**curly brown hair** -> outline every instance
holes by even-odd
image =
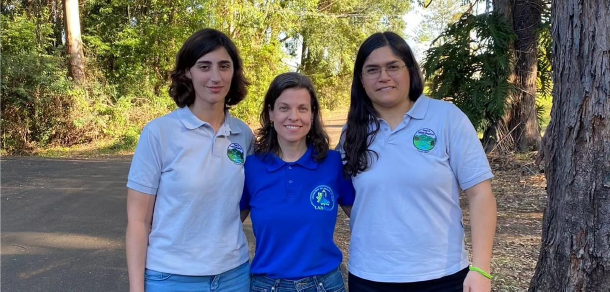
[[[193,87],[192,80],[185,75],[186,71],[195,65],[196,61],[203,56],[221,47],[225,48],[231,58],[234,65],[234,71],[229,91],[225,99],[225,110],[241,102],[247,96],[247,88],[250,84],[245,77],[243,73],[243,63],[238,50],[230,38],[223,33],[215,29],[205,28],[195,33],[188,38],[179,51],[177,55],[175,68],[171,73],[171,84],[169,90],[169,94],[174,100],[178,107],[182,108],[193,104],[195,100],[195,92]]]

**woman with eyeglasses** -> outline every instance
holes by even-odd
[[[491,291],[490,263],[496,223],[496,206],[490,182],[493,176],[475,129],[464,113],[451,103],[429,98],[422,94],[424,85],[418,65],[409,46],[399,35],[390,32],[372,34],[359,48],[355,63],[348,120],[338,148],[344,155],[344,172],[351,177],[356,191],[356,197],[352,210],[350,223],[352,231],[349,266],[349,287],[351,292],[378,291]],[[465,248],[460,197],[460,190],[465,191],[469,204],[472,239],[472,263]]]

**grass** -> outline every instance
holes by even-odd
[[[92,143],[77,145],[69,147],[57,146],[41,149],[36,149],[31,155],[49,158],[74,158],[78,159],[101,158],[119,158],[117,157],[132,155],[136,144],[135,145],[132,138],[123,138],[99,141]]]
[[[60,146],[42,147],[34,149],[29,155],[50,158],[66,158],[79,159],[102,158],[117,158],[132,155],[138,143],[139,133],[131,133],[122,137],[114,139],[109,139],[97,141],[90,143],[71,146],[70,147]],[[332,142],[336,143],[342,126],[347,114],[347,108],[343,108],[332,111],[326,110],[321,111],[324,119]],[[258,122],[255,124],[248,125],[254,130],[259,127]],[[6,156],[9,154],[2,148],[1,156]]]

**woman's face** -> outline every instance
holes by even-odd
[[[312,127],[313,115],[311,105],[311,97],[307,89],[301,88],[290,88],[283,91],[275,101],[273,108],[269,110],[270,119],[278,135],[278,141],[280,145],[297,144],[301,144],[306,145],[306,137]]]
[[[366,93],[371,100],[376,109],[387,108],[392,108],[409,101],[410,79],[409,73],[405,63],[402,59],[395,55],[389,46],[385,46],[374,50],[365,60],[360,78]]]
[[[225,99],[230,89],[234,71],[234,65],[230,56],[224,46],[217,49],[204,55],[197,60],[194,66],[187,70],[186,75],[192,82],[196,97],[194,103],[211,106],[221,102],[224,106]]]

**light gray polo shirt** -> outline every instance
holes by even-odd
[[[401,124],[392,131],[387,123],[381,119],[381,128],[370,148],[379,154],[379,159],[374,159],[369,169],[353,178],[356,196],[352,211],[350,224],[352,231],[350,250],[349,272],[361,278],[381,282],[413,282],[435,279],[455,273],[468,266],[469,262],[464,242],[464,232],[462,224],[462,212],[459,202],[460,189],[466,189],[493,177],[486,157],[476,132],[469,120],[454,104],[432,99],[422,95],[407,114]]]
[[[225,122],[215,134],[211,125],[198,119],[187,106],[149,122],[143,130],[131,164],[127,187],[140,192],[156,196],[152,226],[147,253],[146,268],[157,271],[185,275],[216,275],[237,267],[249,260],[249,253],[239,214],[239,202],[243,190],[244,178],[243,163],[250,152],[253,133],[245,123],[226,114]]]

